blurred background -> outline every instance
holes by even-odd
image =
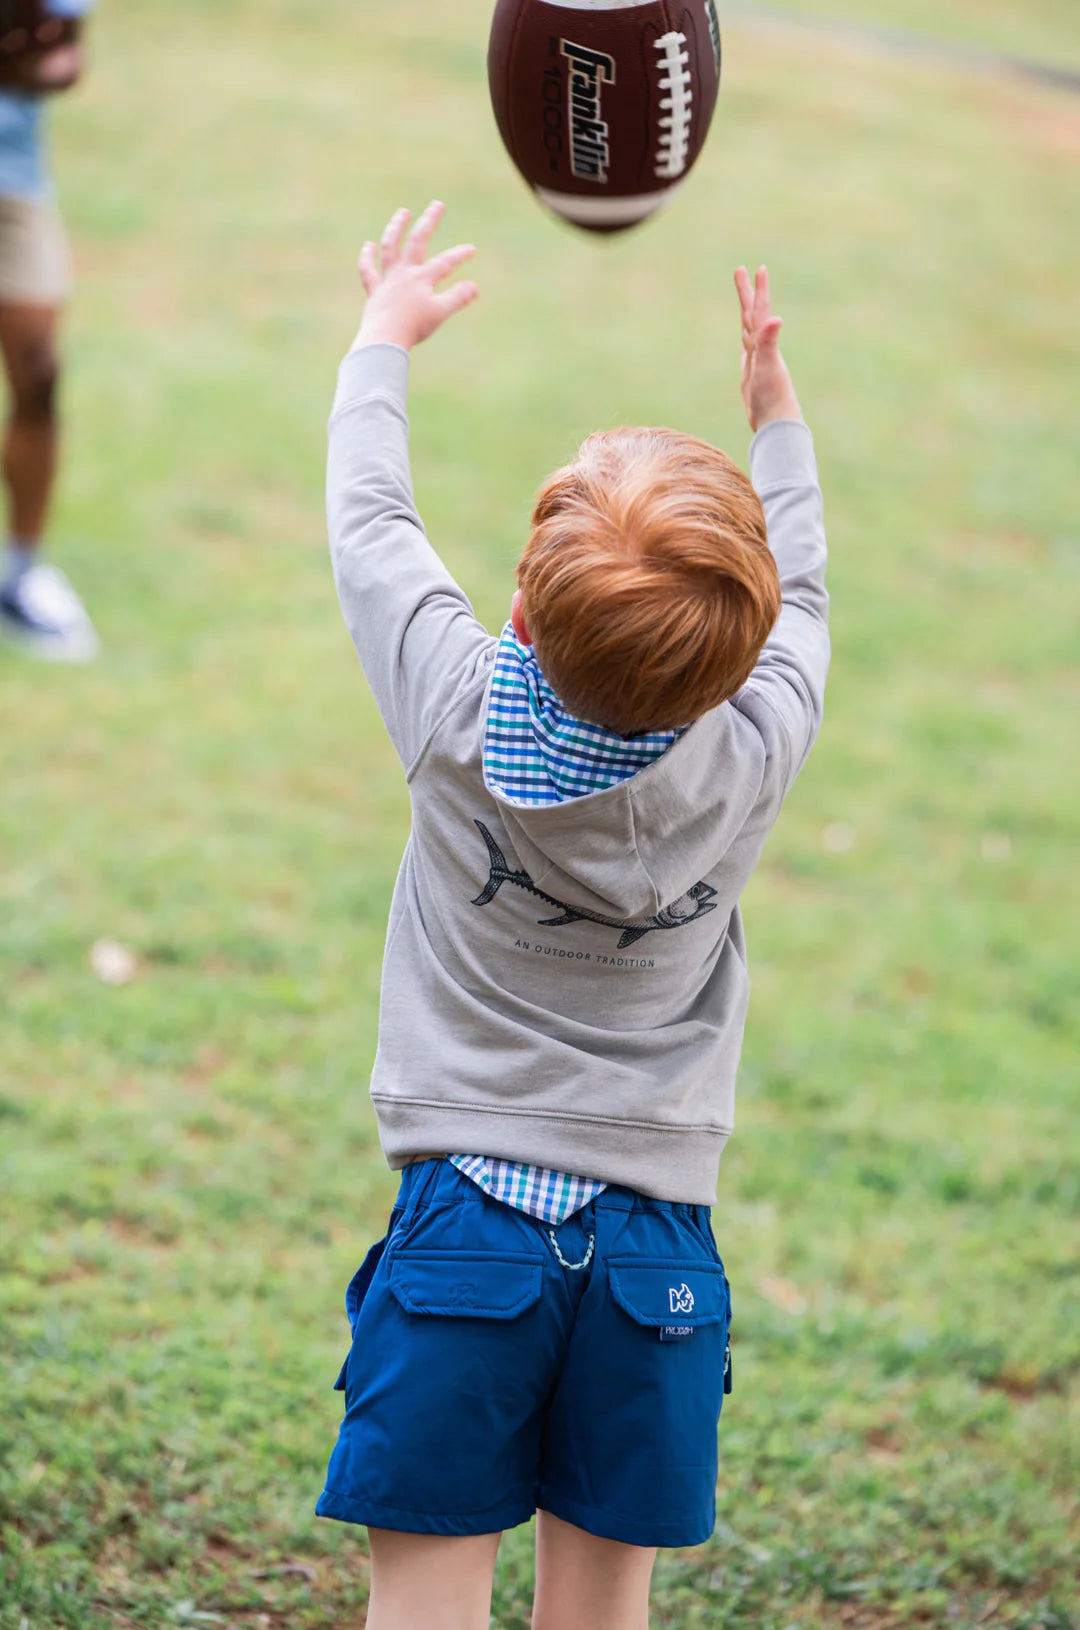
[[[482,301],[415,356],[412,395],[415,484],[430,533],[492,627],[503,621],[533,490],[591,428],[625,422],[670,423],[745,455],[731,268],[768,261],[792,370],[817,439],[832,547],[834,660],[825,730],[745,900],[754,987],[735,1135],[723,1164],[715,1227],[735,1290],[735,1393],[723,1416],[717,1537],[658,1565],[654,1624],[732,1629],[1080,1626],[1076,1572],[1080,1313],[1078,984],[1080,207],[1080,37],[1075,0],[829,0],[721,7],[726,74],[711,144],[678,202],[647,228],[600,244],[546,219],[504,157],[489,110],[484,62],[491,1],[124,0],[92,19],[86,81],[53,109],[54,157],[80,278],[66,333],[65,457],[51,550],[87,598],[104,643],[95,666],[57,671],[0,651],[0,1627],[11,1630],[363,1625],[366,1582],[362,1536],[311,1516],[341,1409],[331,1387],[347,1346],[343,1289],[393,1197],[367,1098],[385,914],[409,815],[402,779],[340,622],[324,546],[323,441],[337,364],[360,318],[355,252],[399,203],[449,202],[444,241],[475,240]],[[525,1630],[531,1587],[528,1529],[504,1543],[493,1623]],[[1059,83],[1008,70],[990,52],[1058,69]]]

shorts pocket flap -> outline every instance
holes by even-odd
[[[539,1300],[542,1291],[543,1257],[529,1254],[488,1255],[484,1253],[450,1252],[404,1252],[395,1256],[390,1269],[390,1286],[397,1300],[407,1312],[434,1316],[514,1319]]]
[[[645,1261],[635,1258],[609,1261],[609,1278],[615,1300],[638,1324],[662,1328],[676,1324],[696,1327],[726,1321],[729,1315],[728,1292],[725,1275],[720,1267],[699,1262]]]

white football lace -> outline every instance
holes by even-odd
[[[691,132],[692,100],[692,82],[685,34],[672,31],[655,40],[655,47],[659,53],[660,89],[664,93],[659,104],[662,111],[657,159],[654,172],[658,178],[671,179],[680,176],[686,169]]]

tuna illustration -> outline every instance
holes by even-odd
[[[490,866],[488,881],[482,891],[471,903],[478,906],[489,905],[503,884],[508,883],[525,890],[558,909],[560,915],[537,920],[539,926],[554,927],[587,921],[622,931],[617,948],[621,950],[631,946],[650,932],[681,928],[716,909],[714,901],[716,890],[704,882],[699,882],[678,899],[652,916],[636,921],[619,920],[584,909],[567,905],[537,887],[525,869],[512,870],[494,837],[482,821],[475,820],[476,825],[486,844]]]

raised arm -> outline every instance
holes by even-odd
[[[813,440],[778,345],[781,319],[772,315],[768,272],[761,267],[752,286],[744,267],[735,274],[742,315],[741,384],[748,417],[756,434],[751,449],[751,476],[764,508],[770,545],[777,561],[782,591],[782,611],[748,683],[735,699],[735,705],[752,719],[765,740],[772,768],[785,794],[807,758],[820,727],[830,652],[825,574],[827,551]]]
[[[411,493],[406,402],[410,349],[476,296],[475,284],[459,284],[440,294],[437,285],[474,252],[466,245],[428,260],[427,247],[443,208],[432,204],[403,243],[409,212],[398,211],[383,236],[380,256],[372,243],[365,244],[359,265],[369,300],[356,342],[341,367],[329,435],[327,504],[332,563],[344,617],[389,733],[408,771],[459,690],[475,673],[494,641],[477,621],[468,600],[428,542]]]

